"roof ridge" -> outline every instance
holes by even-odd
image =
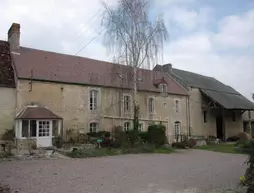
[[[176,68],[172,68],[173,70],[177,70],[189,73],[200,76],[208,78],[214,79],[218,81],[218,80],[213,77],[200,74],[193,72],[181,69]],[[220,81],[219,80],[219,82],[220,82]]]

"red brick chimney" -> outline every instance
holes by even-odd
[[[8,31],[8,41],[10,45],[10,50],[14,52],[19,52],[20,42],[20,24],[16,23],[13,23]]]

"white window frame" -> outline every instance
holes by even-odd
[[[126,113],[131,113],[132,109],[131,106],[132,108],[132,98],[130,94],[123,94],[123,105],[122,109],[123,107],[123,112]],[[128,111],[125,107],[125,104],[126,100],[125,102],[125,97],[129,97],[129,105],[128,103],[129,108]]]
[[[180,135],[181,133],[181,122],[179,121],[175,121],[174,126],[174,134],[176,139],[177,135]]]
[[[148,113],[151,114],[155,114],[155,98],[153,97],[148,97],[147,103]],[[152,99],[153,103],[152,102],[152,107],[153,111],[151,113],[150,108],[150,99]]]
[[[93,121],[89,123],[89,132],[97,132],[99,131],[99,123],[94,121]],[[91,127],[92,129],[91,125],[94,124],[95,124],[95,128],[94,126],[95,130],[96,131],[93,130],[91,131]]]
[[[37,137],[40,138],[47,138],[52,137],[52,120],[37,120],[37,125],[38,123],[37,128],[38,126]],[[48,122],[49,123],[49,127],[45,129],[49,130],[48,131],[48,132],[43,131],[45,132],[43,133],[48,133],[48,135],[44,136],[39,136],[40,130],[39,126],[39,122]]]
[[[175,100],[175,112],[178,113],[180,112],[180,101],[179,100]]]
[[[88,105],[89,103],[88,107],[90,111],[97,111],[99,108],[99,95],[100,93],[98,89],[94,88],[90,88],[89,91],[89,96],[88,101],[89,101]],[[92,100],[92,110],[91,107],[91,97],[93,97]],[[91,95],[95,95],[96,96],[91,96]],[[97,95],[94,94],[96,93]]]
[[[128,120],[126,123],[125,121],[123,127],[124,131],[129,131],[131,127],[131,124]]]
[[[163,93],[167,93],[167,84],[163,83],[161,85],[160,83],[161,92]]]
[[[139,131],[144,131],[144,123],[143,122],[139,122],[139,126],[138,127]]]
[[[17,123],[18,128],[17,129],[18,135],[17,133],[17,138],[20,139],[32,139],[43,138],[54,137],[53,134],[53,127],[52,129],[53,120],[49,119],[22,119],[24,120],[19,120]],[[39,121],[49,121],[50,131],[50,132],[49,136],[39,136]],[[28,122],[28,137],[22,137],[22,132],[23,128],[22,126],[22,122],[24,121],[27,120]],[[30,121],[36,121],[36,136],[30,137]],[[61,129],[61,124],[60,120],[56,120],[58,121],[58,135],[60,135]]]

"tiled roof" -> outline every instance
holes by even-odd
[[[8,87],[13,88],[15,87],[14,72],[12,66],[10,50],[8,42],[4,41],[0,41],[0,87]]]
[[[30,79],[32,74],[33,80],[39,80],[52,81],[56,82],[89,85],[111,87],[131,89],[133,88],[133,69],[128,66],[101,61],[91,59],[77,56],[68,55],[45,51],[22,47],[20,47],[20,55],[14,54],[13,56],[15,63],[18,78]],[[178,83],[168,76],[166,73],[143,69],[138,69],[137,71],[138,79],[141,79],[138,83],[138,89],[145,91],[160,92],[160,89],[153,84],[155,79],[160,79],[164,77],[164,79],[167,83],[168,87],[168,92],[172,94],[188,95],[187,91],[181,87]]]
[[[62,119],[62,118],[55,114],[51,111],[48,109],[44,107],[40,107],[34,106],[36,107],[27,107],[22,110],[16,117],[16,119]]]

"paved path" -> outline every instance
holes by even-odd
[[[162,154],[126,155],[100,158],[80,159],[41,160],[18,161],[4,162],[0,162],[0,181],[11,185],[13,189],[23,193],[114,193],[195,193],[204,192],[208,193],[213,192],[219,193],[221,188],[225,189],[234,188],[239,181],[239,177],[244,174],[245,168],[244,163],[247,157],[242,155],[225,154],[199,150],[191,150],[182,153]]]

